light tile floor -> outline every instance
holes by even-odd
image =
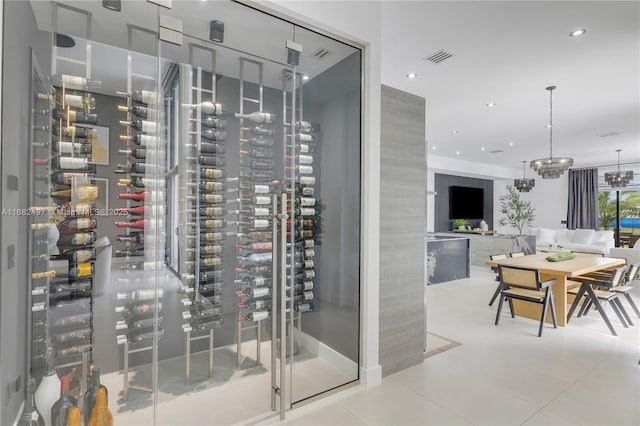
[[[483,268],[472,268],[471,278],[427,287],[427,322],[429,331],[461,343],[458,347],[428,358],[422,363],[385,378],[381,385],[367,389],[359,386],[288,413],[284,424],[299,425],[438,425],[442,424],[533,425],[640,425],[640,318],[635,322],[636,326],[625,329],[614,319],[620,337],[611,336],[596,311],[583,318],[573,318],[567,328],[546,327],[541,338],[537,338],[537,322],[522,318],[511,319],[506,309],[498,327],[494,326],[496,304],[491,309],[487,304],[495,288],[494,275]],[[282,424],[272,418],[263,424]]]

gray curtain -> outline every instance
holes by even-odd
[[[598,172],[597,168],[569,170],[568,176],[569,182],[568,198],[567,221],[567,229],[597,229],[598,225]]]

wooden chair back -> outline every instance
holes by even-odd
[[[521,257],[525,256],[525,253],[523,252],[514,252],[509,254],[511,258]]]
[[[632,283],[633,281],[640,280],[640,263],[634,263],[636,264],[632,264],[628,265],[628,268],[626,278],[626,282],[628,283]]]
[[[509,287],[516,287],[534,290],[541,290],[542,286],[539,277],[539,273],[537,269],[523,268],[499,265],[499,272],[500,280],[504,288]]]

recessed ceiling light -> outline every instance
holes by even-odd
[[[121,10],[121,0],[102,0],[102,5],[103,7],[113,11],[120,12]]]
[[[550,124],[549,124],[548,124],[545,126],[547,129],[552,127],[551,126]]]
[[[572,37],[577,37],[582,35],[586,33],[586,29],[579,29],[571,32],[568,34]]]
[[[434,146],[433,145],[432,150],[436,150],[436,146]]]
[[[407,78],[411,79],[415,79],[418,75],[417,73],[413,72],[406,74],[406,76]]]
[[[456,134],[459,132],[457,130],[453,130],[452,132],[451,130],[451,134]]]
[[[485,147],[482,147],[480,148],[482,152],[483,151],[485,150]]]
[[[492,107],[496,106],[496,103],[490,102],[491,103],[487,103],[486,106],[488,107]]]
[[[514,146],[514,142],[509,142],[509,146]]]
[[[307,75],[303,75],[302,77],[302,81],[303,80],[305,81],[309,79],[309,76]]]
[[[456,155],[460,155],[460,151],[456,151]]]

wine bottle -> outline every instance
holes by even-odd
[[[220,245],[210,244],[205,244],[200,246],[200,253],[205,254],[220,254],[224,252],[224,246]]]
[[[81,419],[81,412],[80,408],[76,407],[72,407],[68,412],[67,422],[66,420],[65,426],[82,426]]]
[[[54,122],[52,129],[52,135],[60,137],[83,138],[89,141],[96,139],[97,135],[94,129],[86,127],[68,126],[60,126],[58,122]]]
[[[250,208],[244,211],[250,215],[255,216],[269,216],[273,213],[271,213],[271,209],[266,207],[250,207]]]
[[[66,185],[71,185],[74,179],[87,179],[91,176],[87,173],[67,172],[54,172],[51,176],[51,181],[53,184]]]
[[[124,135],[120,135],[119,137],[121,141],[128,142],[132,142],[137,145],[142,146],[148,148],[155,148],[160,146],[160,139],[156,136],[144,134],[138,134],[134,136]]]
[[[205,127],[219,129],[225,129],[227,126],[227,120],[215,117],[214,117],[209,116],[205,117],[200,120],[200,124]]]
[[[244,289],[244,294],[246,297],[253,298],[261,298],[270,297],[271,295],[271,288],[268,286],[263,286],[261,287],[248,287]]]
[[[34,272],[31,274],[31,278],[34,279],[49,278],[53,278],[57,275],[55,270],[49,270],[51,271],[38,272]]]
[[[131,342],[137,342],[135,343],[152,340],[156,334],[159,338],[164,336],[164,328],[160,327],[156,331],[152,328],[141,328],[132,330],[126,334],[127,339]],[[97,402],[94,410],[97,409]],[[91,423],[88,424],[91,425]]]
[[[117,106],[117,110],[121,112],[130,112],[134,115],[142,119],[152,121],[156,121],[158,118],[158,114],[156,109],[141,105],[134,105],[136,104],[130,106],[122,105]]]
[[[139,244],[151,244],[156,241],[152,235],[146,235],[141,232],[136,234],[128,236],[120,235],[116,235],[116,240],[122,242],[133,242]]]
[[[122,314],[123,318],[128,319],[138,316],[141,316],[153,314],[156,310],[156,304],[144,303],[138,304],[131,304],[124,306],[115,308],[115,312]],[[158,301],[157,306],[157,311],[160,311],[162,308],[162,303]]]
[[[97,227],[97,222],[96,218],[82,217],[79,218],[73,217],[72,218],[68,218],[58,224],[58,227],[61,232],[72,232],[80,230],[92,229]]]
[[[321,129],[321,128],[320,124],[306,121],[298,121],[295,126],[295,130],[298,131],[305,133],[320,133]]]
[[[248,187],[250,191],[256,194],[268,194],[273,192],[273,188],[269,185],[259,184],[252,184],[248,186]]]
[[[77,263],[83,263],[88,261],[96,257],[96,253],[95,249],[85,249],[75,250],[66,250],[62,252],[61,256],[71,260]]]
[[[76,326],[89,324],[91,320],[91,315],[90,311],[85,313],[77,314],[63,317],[57,319],[53,324],[58,327],[71,326]]]
[[[58,74],[51,76],[50,80],[53,86],[62,87],[69,89],[80,90],[85,91],[97,89],[101,87],[101,83],[99,81],[91,80],[82,77],[74,76],[63,74]]]
[[[314,282],[312,281],[304,281],[304,282],[296,284],[295,284],[294,288],[296,292],[306,291],[310,291],[313,290],[314,286]]]
[[[223,261],[221,257],[217,256],[213,256],[211,257],[201,258],[200,260],[200,264],[202,267],[206,267],[221,266]]]
[[[117,257],[123,257],[130,256],[134,257],[139,256],[143,256],[145,255],[145,251],[144,247],[139,249],[127,250],[117,250],[114,252],[114,256]]]
[[[206,153],[211,153],[224,154],[225,152],[225,146],[217,143],[201,142],[200,145],[200,151]]]
[[[206,130],[202,130],[200,133],[201,137],[204,139],[215,141],[225,141],[227,137],[227,132],[225,131],[213,130],[208,129]]]
[[[54,109],[52,112],[52,118],[59,120],[65,120],[71,123],[97,124],[98,120],[97,114],[89,113],[83,113],[72,110],[68,110]]]
[[[310,207],[315,206],[316,202],[315,198],[309,197],[296,197],[296,205],[299,206],[306,207]]]
[[[137,159],[146,160],[153,162],[156,161],[163,162],[165,157],[164,152],[155,149],[137,148],[132,149],[120,149],[119,154],[130,155]]]
[[[296,163],[304,165],[309,165],[313,163],[313,156],[304,154],[299,154],[295,156]],[[288,161],[290,161],[292,156],[288,155],[286,157]]]
[[[201,177],[213,179],[224,178],[226,174],[224,170],[211,168],[202,168],[200,169]]]
[[[87,344],[77,345],[73,346],[56,350],[56,355],[59,357],[67,356],[70,355],[83,353],[91,350],[93,346],[89,343],[85,343]]]
[[[314,171],[312,166],[306,165],[296,165],[295,170],[296,174],[302,174],[306,175],[309,174],[313,174]],[[292,169],[290,168],[292,167],[288,166],[286,168],[288,171]]]
[[[209,216],[216,217],[226,215],[228,211],[226,208],[220,207],[200,207],[199,211],[201,216]]]
[[[116,300],[135,300],[137,301],[150,300],[154,299],[157,295],[158,298],[162,298],[164,293],[162,289],[158,289],[157,293],[155,289],[148,289],[144,290],[140,289],[129,292],[120,292],[116,293]]]
[[[250,265],[245,265],[244,268],[240,268],[240,270],[244,269],[247,273],[254,274],[261,274],[270,272],[272,266],[264,264],[263,265],[257,264],[248,264]]]
[[[132,263],[134,264],[121,265],[121,269],[126,270],[149,270],[164,269],[164,262],[160,261],[157,262],[153,261],[142,261],[144,262]]]
[[[135,162],[128,165],[118,165],[119,170],[122,172],[139,173],[139,174],[152,173],[156,172],[159,169],[161,169],[165,166],[161,165],[153,164],[139,162]]]
[[[54,336],[53,340],[58,343],[63,343],[71,340],[78,339],[83,339],[89,337],[92,333],[92,328],[81,328],[83,329],[78,329],[66,332],[59,333]],[[61,380],[64,380],[65,376],[61,376]]]
[[[302,194],[300,195],[309,196],[314,196],[315,192],[315,191],[314,187],[306,186],[299,186],[296,188],[296,192]]]
[[[271,221],[266,219],[250,219],[245,221],[241,221],[240,224],[243,225],[247,226],[253,229],[261,229],[270,228],[271,226]]]
[[[241,237],[246,238],[252,241],[271,241],[272,239],[272,234],[269,232],[260,231],[256,231],[254,232],[250,232],[242,234],[237,234]]]
[[[56,90],[55,100],[56,104],[64,106],[68,106],[76,108],[86,109],[90,110],[95,109],[95,99],[88,94],[83,94],[79,95],[67,93],[61,90]]]
[[[305,185],[314,185],[317,179],[313,176],[301,176],[297,173],[295,177],[295,182],[296,184]],[[290,181],[290,178],[286,177],[287,181]]]
[[[113,426],[114,422],[113,417],[107,405],[107,396],[105,388],[99,388],[96,394],[95,404],[92,410],[87,426]]]
[[[206,102],[202,102],[198,105],[201,109],[202,114],[212,115],[224,115],[225,112],[221,104],[204,101]]]
[[[314,293],[311,291],[305,291],[295,296],[296,302],[300,303],[301,302],[305,301],[303,302],[309,301],[314,299]]]
[[[251,264],[265,263],[273,261],[272,260],[272,253],[270,252],[265,252],[263,253],[253,253],[248,255],[241,258],[243,262]]]
[[[123,228],[144,229],[145,227],[156,226],[161,229],[163,227],[163,223],[161,219],[140,219],[135,221],[127,222],[114,222],[117,227]]]
[[[82,390],[81,387],[81,379],[82,379],[80,374],[78,374],[77,370],[74,366],[69,374],[69,395],[77,400]],[[88,328],[89,332],[90,333],[93,331],[89,328]]]
[[[261,147],[271,147],[274,145],[274,141],[272,139],[252,138],[250,139],[240,139],[240,143],[247,144],[252,146]]]
[[[131,99],[137,102],[149,105],[156,105],[157,99],[156,92],[144,90],[134,90],[131,95]]]
[[[238,303],[238,307],[245,307],[252,310],[258,311],[271,309],[272,305],[271,299],[248,299]]]
[[[94,200],[98,198],[98,188],[96,185],[86,184],[84,185],[78,185],[66,190],[51,191],[50,195],[51,197],[68,201],[72,199],[85,202]]]
[[[205,220],[200,220],[200,227],[204,229],[215,229],[224,228],[228,225],[226,220],[218,219],[203,219]]]
[[[53,157],[50,161],[46,159],[36,158],[33,160],[35,165],[50,165],[58,169],[67,170],[88,170],[92,169],[93,165],[89,158],[77,157],[68,157],[59,156]]]
[[[269,128],[270,127],[258,126],[254,126],[250,127],[243,127],[242,130],[259,136],[271,136],[275,135],[275,129]]]
[[[198,158],[200,164],[204,165],[208,165],[222,167],[226,165],[226,160],[223,158],[218,157],[214,156],[204,155],[200,155]]]
[[[274,180],[274,178],[273,173],[265,172],[253,172],[253,171],[246,174],[239,176],[242,178],[248,179],[253,182],[269,182]]]
[[[64,234],[59,237],[58,244],[60,246],[81,246],[90,245],[94,243],[96,239],[96,233],[92,232],[84,232]]]
[[[273,153],[271,150],[259,149],[251,149],[249,150],[240,150],[240,154],[247,155],[252,158],[266,159],[270,159],[273,158]]]
[[[200,241],[203,242],[213,242],[222,241],[225,237],[226,234],[223,232],[206,232],[200,234]]]
[[[294,222],[295,226],[300,227],[308,228],[312,228],[314,225],[314,220],[312,219],[306,219],[296,218]],[[292,224],[291,219],[287,219],[286,223],[288,228]]]
[[[118,179],[118,186],[132,186],[144,188],[145,187],[164,187],[165,183],[164,179],[156,179],[148,178],[144,177],[134,176],[135,177]]]
[[[61,382],[56,373],[55,368],[55,364],[53,350],[51,346],[48,346],[45,353],[46,366],[46,370],[41,382],[36,391],[34,398],[36,406],[47,426],[52,425],[51,412],[52,407],[58,398],[61,385]]]
[[[295,211],[295,215],[298,216],[312,216],[316,215],[316,210],[313,208],[303,207],[301,208],[296,208]]]
[[[108,392],[105,386],[100,384],[100,369],[95,367],[93,364],[90,368],[91,372],[89,380],[88,387],[84,397],[84,420],[87,425],[91,416],[91,415],[96,403],[97,394],[99,389],[104,389],[105,393],[108,394]]]
[[[226,191],[227,187],[225,183],[221,182],[211,181],[202,181],[204,182],[200,182],[199,188],[203,191],[210,191],[219,192]]]
[[[275,167],[275,163],[271,160],[252,160],[245,164],[240,164],[243,166],[248,167],[253,170],[273,170]]]
[[[164,198],[164,193],[159,191],[141,191],[133,193],[122,193],[118,194],[118,199],[126,199],[138,201],[147,201],[153,203],[162,203]]]
[[[131,121],[120,120],[120,124],[124,126],[131,127],[138,131],[154,135],[159,133],[159,127],[157,123],[158,122],[145,120],[135,119]]]
[[[235,116],[237,118],[248,120],[257,124],[270,124],[274,122],[276,118],[274,114],[260,112],[258,111],[250,114],[242,114],[236,113]]]
[[[119,214],[139,215],[162,216],[164,215],[164,206],[158,205],[152,204],[154,205],[142,205],[134,207],[128,208],[119,208],[114,211]]]
[[[65,426],[69,410],[73,407],[77,405],[75,398],[72,399],[69,394],[69,376],[64,374],[61,378],[60,397],[53,405],[51,414],[52,422],[52,426]]]
[[[36,406],[35,398],[36,386],[36,382],[34,378],[30,378],[28,384],[27,391],[27,395],[22,415],[20,420],[17,424],[17,426],[45,426],[44,418],[43,417]]]
[[[312,146],[304,143],[297,143],[295,146],[295,151],[302,154],[309,154],[313,153],[314,150],[313,150]]]
[[[216,280],[220,280],[224,278],[224,271],[222,270],[215,270],[211,271],[205,271],[200,273],[200,281],[201,283],[205,283],[216,282]]]
[[[248,285],[252,287],[269,286],[272,284],[272,278],[266,276],[260,275],[256,276],[254,276],[248,277],[242,281],[247,285]]]
[[[203,194],[201,193],[199,197],[201,203],[208,203],[215,204],[222,203],[226,202],[226,196],[222,194]]]
[[[85,277],[93,275],[95,270],[94,268],[94,264],[89,262],[78,264],[78,265],[69,269],[69,278],[78,278]]]
[[[88,143],[84,143],[61,141],[53,143],[52,147],[53,151],[60,153],[69,154],[92,154],[92,145]]]
[[[299,142],[315,142],[316,140],[314,136],[309,134],[301,133],[297,133],[295,136],[296,141]]]
[[[314,304],[312,303],[299,303],[294,306],[294,310],[297,312],[301,312],[301,313],[305,312],[309,312],[314,310]]]
[[[244,320],[255,322],[263,320],[270,318],[270,311],[264,310],[260,311],[257,311],[251,312],[244,316]]]

